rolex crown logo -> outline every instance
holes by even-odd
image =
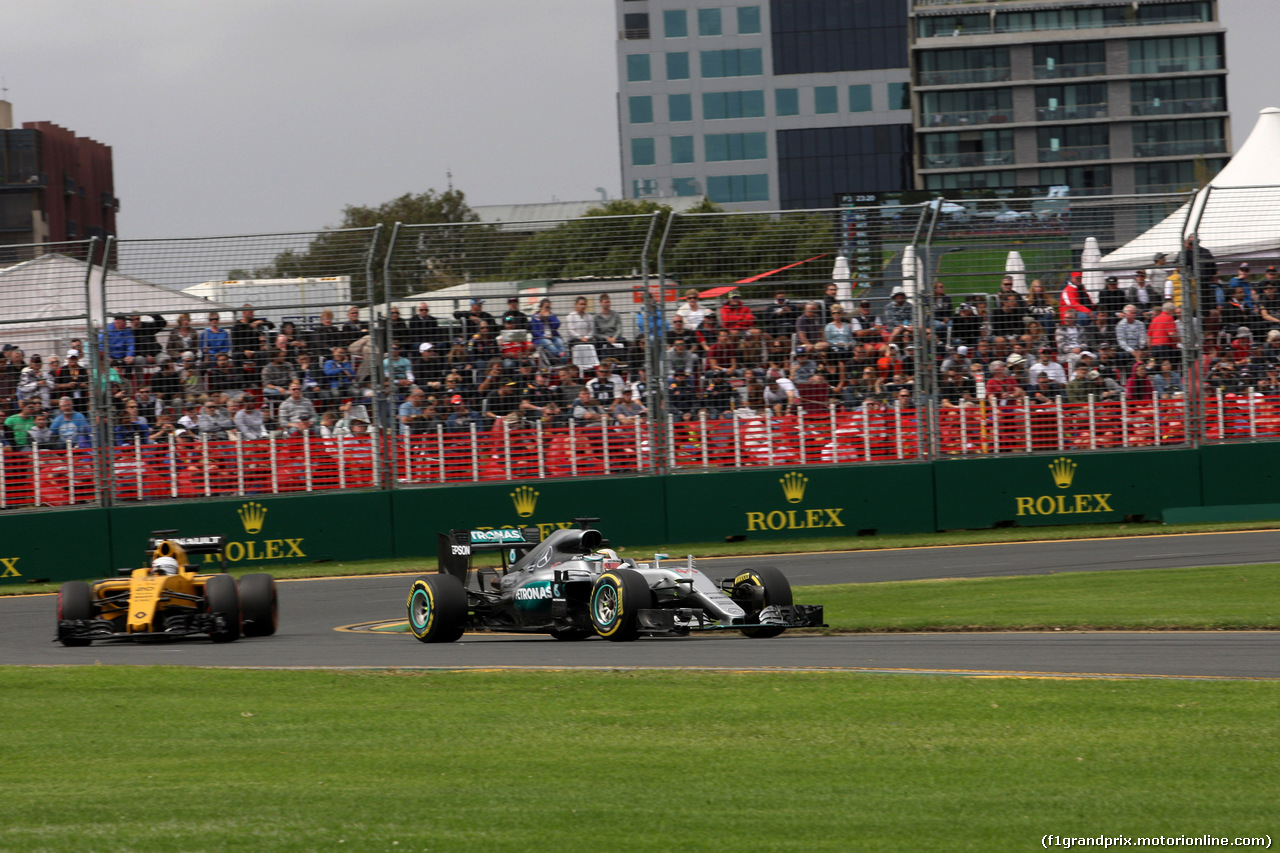
[[[243,504],[237,511],[247,534],[256,534],[262,529],[268,509],[256,501]]]
[[[1048,466],[1052,474],[1056,486],[1061,489],[1065,489],[1071,486],[1077,466],[1077,464],[1065,457],[1061,457],[1054,460]]]
[[[529,517],[534,513],[538,497],[540,493],[528,486],[522,486],[510,493],[517,513],[522,518]]]
[[[797,472],[790,472],[779,480],[783,488],[785,498],[790,503],[798,503],[803,500],[804,494],[808,481],[807,477]]]

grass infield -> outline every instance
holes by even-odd
[[[823,673],[566,672],[560,673],[257,671],[92,667],[0,670],[6,725],[0,753],[0,848],[7,851],[336,850],[454,851],[855,850],[1028,850],[1044,836],[1274,835],[1275,744],[1280,736],[1280,682],[1014,680]]]

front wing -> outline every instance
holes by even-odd
[[[164,637],[174,637],[225,632],[229,626],[225,615],[218,613],[193,613],[189,614],[177,614],[166,617],[162,626],[154,626],[151,632],[121,632],[113,621],[104,619],[78,620],[58,620],[55,642],[65,638],[97,640],[102,639],[154,639]]]
[[[637,615],[640,628],[644,633],[661,633],[691,631],[734,630],[757,627],[772,627],[795,628],[825,627],[822,605],[787,605],[766,607],[760,614],[757,620],[748,622],[735,620],[731,623],[713,618],[702,609],[694,608],[647,609],[639,611]]]

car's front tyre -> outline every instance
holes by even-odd
[[[610,641],[633,641],[639,636],[639,610],[652,605],[652,593],[643,576],[637,571],[619,568],[606,572],[599,577],[593,587],[589,601],[589,613],[593,627],[598,635]]]
[[[414,581],[407,602],[409,627],[415,638],[424,643],[444,643],[457,641],[463,634],[466,626],[467,612],[467,599],[465,589],[454,576],[446,574],[423,575]]]
[[[760,566],[740,573],[734,578],[734,593],[732,597],[740,603],[744,601],[759,602],[758,607],[749,607],[748,611],[754,619],[760,611],[769,606],[789,606],[793,604],[792,592],[788,579],[778,568],[770,566]],[[741,633],[752,638],[769,638],[778,636],[786,630],[784,626],[768,626],[752,628],[743,628]]]
[[[91,620],[95,617],[92,589],[88,583],[80,581],[65,582],[60,588],[57,598],[57,620]],[[66,647],[83,647],[91,644],[91,638],[64,636],[59,632],[58,640]]]

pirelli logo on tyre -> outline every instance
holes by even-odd
[[[1058,457],[1047,464],[1049,475],[1047,485],[1052,484],[1056,492],[1033,496],[1018,496],[1014,498],[1016,515],[1021,517],[1034,516],[1071,516],[1115,512],[1110,504],[1112,493],[1083,492],[1071,491],[1076,482],[1078,463],[1066,457]]]
[[[842,517],[844,507],[786,508],[779,505],[775,508],[745,512],[747,532],[773,530],[799,530],[821,528],[841,528],[846,526]],[[810,481],[808,476],[798,471],[784,473],[778,480],[779,490],[782,501],[793,506],[804,503],[807,489]]]

